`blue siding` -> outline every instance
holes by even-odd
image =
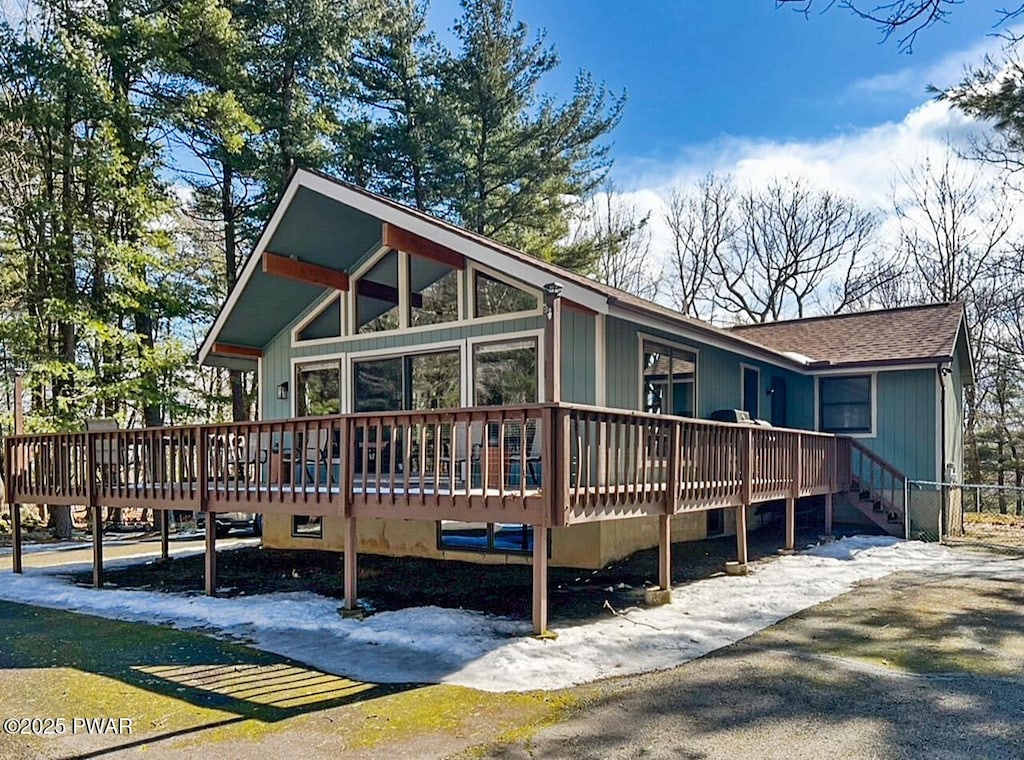
[[[561,368],[562,400],[577,403],[594,404],[596,400],[595,365],[595,317],[572,309],[562,309],[562,323]]]
[[[607,402],[609,406],[636,409],[640,407],[640,333],[698,350],[697,387],[697,415],[706,419],[714,410],[742,408],[741,364],[760,369],[760,415],[767,419],[770,414],[770,399],[767,393],[773,378],[780,376],[786,383],[788,417],[787,424],[791,427],[814,429],[814,380],[810,377],[729,351],[708,345],[686,336],[653,329],[610,316],[606,320],[606,364]]]
[[[291,344],[291,330],[295,323],[288,325],[264,348],[263,371],[261,386],[261,419],[281,419],[290,414],[290,400],[276,400],[276,388],[285,381],[294,386],[291,370],[292,359],[308,359],[313,362],[319,356],[407,347],[413,349],[431,344],[465,340],[473,338],[543,329],[544,319],[541,315],[495,322],[455,325],[412,333],[390,332],[370,336],[352,337],[311,345],[300,345],[293,348]],[[295,389],[290,387],[290,397]],[[591,330],[591,351],[593,341]]]
[[[938,442],[936,438],[937,414],[938,410],[936,368],[880,372],[877,376],[877,403],[875,436],[859,439],[862,443],[912,479],[935,480],[936,474]]]

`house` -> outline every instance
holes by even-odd
[[[86,503],[95,508],[129,503],[160,509],[191,507],[209,513],[246,509],[264,513],[264,542],[267,547],[332,549],[345,552],[346,605],[355,606],[358,552],[533,564],[535,630],[546,628],[546,564],[596,568],[641,548],[658,545],[661,586],[668,587],[671,542],[735,533],[739,570],[746,568],[746,530],[761,503],[784,502],[788,547],[793,547],[795,501],[816,497],[829,527],[835,498],[854,487],[874,508],[852,503],[887,531],[903,533],[902,478],[939,476],[947,461],[960,471],[961,390],[972,374],[960,304],[724,330],[606,286],[327,176],[299,169],[294,175],[200,350],[201,363],[259,373],[259,422],[8,438],[8,498],[13,502]],[[772,426],[709,421],[721,410],[742,410]],[[115,450],[123,466],[97,474],[93,451]],[[207,520],[208,563],[215,563],[213,520]],[[208,565],[207,589],[213,593],[215,564]],[[853,344],[844,336],[851,331],[865,338]]]

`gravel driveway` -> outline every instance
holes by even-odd
[[[600,695],[568,721],[542,731],[531,740],[492,749],[490,756],[504,758],[884,758],[1024,758],[1024,574],[986,576],[968,578],[906,573],[864,584],[856,591],[816,607],[723,650],[674,670],[607,684]]]

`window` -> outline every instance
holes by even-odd
[[[292,515],[292,529],[291,533],[293,537],[314,538],[322,538],[322,516]]]
[[[474,317],[481,317],[535,310],[539,308],[539,297],[481,272],[477,272],[474,279]]]
[[[326,364],[299,365],[296,374],[297,393],[296,400],[297,416],[321,416],[341,413],[341,375],[339,361]]]
[[[399,325],[399,306],[400,302],[398,280],[399,254],[392,249],[356,282],[356,295],[355,330],[359,333],[369,333],[397,329]]]
[[[669,414],[691,417],[695,416],[696,402],[695,386],[697,357],[696,352],[644,340],[643,345],[643,407],[646,412],[657,414]]]
[[[341,337],[341,296],[335,295],[299,329],[297,337],[300,341],[337,337]]]
[[[460,407],[460,355],[458,350],[451,350],[354,362],[354,398],[353,409],[358,412],[414,410]]]
[[[819,377],[820,413],[820,431],[847,434],[867,434],[872,432],[872,379],[870,375],[861,376],[831,377]]]
[[[741,370],[742,378],[742,408],[749,413],[752,419],[759,419],[760,393],[760,372],[756,367],[742,366]]]
[[[476,344],[473,351],[473,404],[480,406],[507,405],[534,403],[538,400],[538,346],[535,338],[498,343]]]
[[[458,283],[459,271],[453,267],[420,256],[410,255],[409,260],[410,275],[409,324],[415,326],[438,324],[457,320],[459,316],[458,303]]]
[[[485,553],[520,554],[532,554],[534,546],[534,535],[533,526],[515,523],[466,523],[446,520],[439,523],[438,547],[442,549],[464,550]]]

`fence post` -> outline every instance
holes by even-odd
[[[904,479],[904,536],[905,540],[909,540],[911,533],[911,506],[910,497],[911,489],[909,480]]]

